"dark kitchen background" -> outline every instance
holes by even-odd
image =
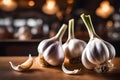
[[[34,56],[38,55],[37,48],[38,45],[40,41],[44,39],[49,38],[55,35],[63,23],[69,24],[68,23],[69,19],[74,18],[75,20],[75,37],[79,39],[85,40],[87,42],[89,39],[88,33],[86,28],[81,19],[80,16],[82,13],[89,14],[91,15],[93,24],[98,35],[105,40],[111,43],[115,48],[117,53],[116,57],[120,57],[120,0],[0,0],[0,56],[25,56],[29,54],[36,55]],[[65,36],[64,34],[63,43],[67,38],[67,31]]]

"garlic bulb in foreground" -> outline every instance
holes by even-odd
[[[56,36],[53,37],[49,39],[46,39],[40,42],[38,46],[38,50],[39,56],[38,54],[39,61],[41,66],[47,66],[48,65],[57,66],[62,64],[64,60],[64,56],[65,58],[62,46],[62,40],[61,40],[67,28],[67,26],[68,25],[64,24],[62,26],[56,35]]]
[[[9,62],[11,66],[13,69],[13,70],[18,71],[23,71],[27,70],[31,67],[33,63],[33,59],[29,53],[29,58],[23,63],[19,65],[15,66],[11,61]]]
[[[74,36],[74,19],[72,19],[70,20],[69,21],[68,36],[68,37],[67,41],[63,44],[63,48],[65,55],[65,60],[63,64],[62,65],[62,69],[64,73],[69,74],[77,74],[82,71],[81,70],[81,69],[68,70],[65,66],[65,62],[68,62],[69,65],[69,63],[72,64],[81,63],[81,56],[84,49],[86,45],[86,44],[87,43],[82,40],[76,39]]]
[[[115,48],[109,43],[103,40],[96,34],[94,29],[92,23],[90,15],[88,15],[82,14],[81,17],[86,26],[89,33],[90,39],[82,54],[82,56],[81,60],[84,66],[88,69],[93,69],[98,72],[100,73],[101,72],[106,72],[110,70],[113,66],[113,64],[109,61],[113,58],[114,58],[116,53],[115,52]]]
[[[65,56],[69,61],[71,63],[77,63],[81,62],[81,56],[84,49],[86,45],[86,42],[82,40],[78,39],[77,40],[74,36],[74,19],[70,19],[72,20],[69,20],[69,24],[68,33],[68,37],[67,41],[63,44],[63,48],[65,55]]]

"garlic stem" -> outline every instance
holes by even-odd
[[[61,40],[61,39],[63,36],[67,28],[67,25],[65,24],[64,23],[56,35],[55,38]]]
[[[81,16],[81,17],[87,28],[89,35],[91,39],[95,36],[97,36],[97,35],[93,27],[92,21],[90,15],[85,15],[84,12]]]
[[[70,19],[69,22],[69,27],[68,30],[69,28],[68,35],[68,40],[74,38],[74,19]]]

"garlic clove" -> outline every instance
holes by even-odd
[[[99,64],[103,63],[107,60],[109,59],[109,55],[108,52],[109,54],[108,49],[102,40],[95,38],[94,39],[94,40],[88,42],[88,45],[86,47],[87,51],[86,49],[86,54],[88,55],[86,55],[89,61],[94,64]]]
[[[90,62],[87,57],[85,51],[86,50],[84,50],[81,57],[82,64],[88,69],[94,69],[94,68],[96,65]]]
[[[51,65],[55,66],[60,65],[61,65],[64,60],[64,54],[62,54],[63,52],[63,50],[61,46],[63,45],[58,43],[60,42],[57,41],[55,42],[48,47],[44,52],[44,55],[43,56],[45,60],[46,61]]]
[[[44,50],[55,41],[53,40],[47,39],[42,41],[41,41],[39,45],[38,44],[38,49],[37,49],[39,53],[39,54],[43,54]]]
[[[109,59],[111,59],[115,57],[116,51],[115,53],[115,48],[109,43],[105,41],[104,42],[108,48],[109,52]]]
[[[31,67],[33,63],[33,59],[31,55],[32,54],[29,54],[29,58],[23,63],[19,65],[15,66],[11,61],[9,62],[13,70],[18,71],[23,71],[27,70]]]
[[[54,43],[54,40],[50,39],[46,39],[42,41],[41,41],[39,45],[38,44],[38,49],[37,49],[39,53],[38,58],[39,56],[38,61],[40,62],[40,66],[48,66],[49,65],[48,62],[46,62],[43,56],[44,52],[48,47],[49,46],[53,43]]]
[[[67,70],[69,69],[65,68],[64,63],[62,65],[62,69],[64,73],[71,75],[75,74],[79,74],[81,71],[81,69]]]

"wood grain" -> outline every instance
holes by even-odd
[[[110,72],[106,73],[96,73],[96,72],[83,69],[84,71],[83,70],[80,74],[74,75],[68,75],[64,73],[63,72],[60,67],[40,67],[38,63],[36,62],[36,58],[34,55],[34,63],[30,70],[23,72],[17,72],[15,71],[11,68],[9,63],[7,62],[11,61],[15,64],[17,65],[20,64],[26,60],[27,60],[28,57],[16,57],[10,56],[12,57],[0,57],[0,80],[120,80],[120,58],[115,58],[111,61],[114,63],[114,67]],[[71,66],[73,65],[71,65],[70,69],[74,68],[72,67],[74,66],[75,68],[75,65]],[[80,67],[79,65],[78,67]]]

